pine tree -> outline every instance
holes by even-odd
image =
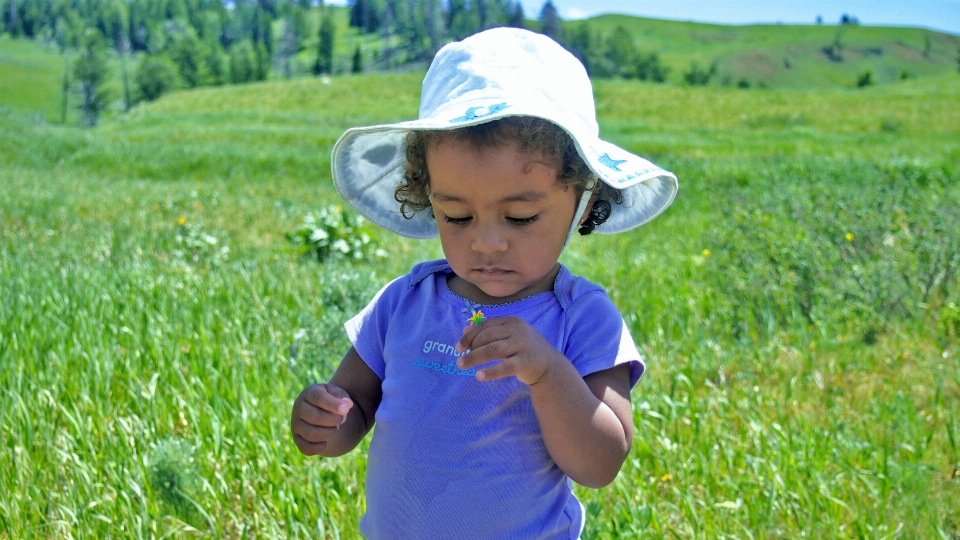
[[[124,97],[124,107],[125,111],[129,111],[132,105],[132,99],[129,84],[129,80],[127,64],[127,58],[130,53],[130,42],[127,36],[126,32],[124,32],[121,38],[121,43],[117,50],[121,60],[122,82]]]
[[[508,9],[509,13],[508,17],[507,26],[521,29],[525,28],[525,16],[522,4],[518,1],[516,1],[511,3]]]
[[[204,47],[190,27],[187,32],[174,41],[168,50],[171,58],[176,66],[181,79],[187,88],[192,88],[205,85],[208,81],[209,74],[205,60]]]
[[[212,85],[220,85],[226,83],[228,79],[228,75],[225,65],[225,54],[223,49],[218,40],[211,37],[205,41],[203,51],[203,62],[207,76],[203,84]]]
[[[255,45],[255,67],[253,80],[262,81],[267,79],[270,69],[270,54],[265,44],[261,42]]]
[[[352,60],[352,73],[363,73],[363,62],[361,48],[359,44],[357,44]]]
[[[109,100],[109,94],[105,86],[109,73],[109,69],[106,50],[101,34],[95,30],[88,30],[81,47],[80,54],[74,62],[73,71],[73,77],[78,89],[80,100],[79,107],[83,114],[83,121],[85,125],[92,127],[97,125],[100,115],[107,107]]]
[[[316,75],[332,72],[333,64],[333,57],[335,33],[335,28],[331,14],[329,12],[325,12],[321,21],[319,32],[319,40],[317,58],[312,72]]]
[[[637,56],[637,52],[631,34],[622,26],[617,26],[611,35],[607,37],[606,56],[612,62],[614,70],[614,74],[627,78],[632,78],[635,74],[635,61]]]
[[[252,44],[248,39],[233,45],[229,53],[229,60],[230,72],[229,76],[230,82],[236,84],[249,82],[256,79],[257,65],[256,53]]]
[[[383,10],[379,24],[380,26],[383,45],[383,49],[380,56],[384,69],[391,69],[393,62],[393,50],[391,46],[392,37],[393,11],[392,1],[388,1]]]
[[[351,0],[350,5],[350,14],[349,25],[358,29],[364,33],[370,33],[377,32],[380,28],[380,19],[382,15],[382,10],[380,5],[374,0]]]
[[[557,41],[561,41],[562,37],[562,23],[556,8],[551,0],[547,0],[541,9],[539,20],[540,19],[541,33]]]
[[[640,80],[658,82],[665,82],[670,69],[662,65],[657,52],[643,53],[637,53],[636,62],[636,69],[635,74]]]
[[[580,22],[569,29],[565,45],[570,52],[581,61],[589,75],[594,75],[594,67],[592,64],[592,43],[593,39],[589,25],[585,22]]]
[[[15,36],[18,35],[19,32],[17,16],[17,0],[9,0],[9,15],[8,28],[10,33]]]
[[[479,15],[480,11],[476,5],[476,1],[468,3],[464,0],[450,0],[448,4],[448,27],[450,32],[454,39],[461,40],[481,30]]]
[[[152,101],[175,88],[177,76],[176,67],[165,57],[161,55],[149,55],[142,60],[134,77],[138,98],[142,100]]]
[[[284,22],[284,29],[277,53],[277,59],[278,65],[282,66],[283,71],[285,78],[291,78],[293,75],[292,59],[300,49],[300,41],[296,33],[292,16],[288,17]]]
[[[440,48],[440,37],[443,32],[441,14],[441,9],[440,0],[424,0],[425,4],[424,9],[426,34],[429,40],[429,57],[432,58]]]

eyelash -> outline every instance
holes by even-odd
[[[458,218],[453,218],[449,216],[444,216],[444,220],[449,223],[456,225],[464,225],[471,219],[470,217]]]
[[[506,218],[511,222],[517,225],[526,225],[534,222],[539,219],[539,215],[534,215],[527,218]]]
[[[527,218],[511,218],[509,217],[506,219],[515,225],[519,225],[521,226],[531,224],[539,219],[539,215],[535,215]],[[444,220],[448,223],[456,225],[464,225],[472,219],[471,217],[457,218],[453,218],[449,216],[444,216]]]

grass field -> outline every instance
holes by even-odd
[[[859,90],[747,90],[647,85],[620,80],[595,83],[602,135],[678,173],[682,193],[664,217],[628,234],[577,239],[563,256],[566,265],[608,288],[648,359],[648,373],[633,392],[636,440],[620,476],[608,489],[577,491],[589,512],[584,538],[899,538],[955,538],[960,535],[960,296],[957,277],[960,243],[960,76],[946,74]],[[408,73],[284,81],[175,93],[91,130],[37,123],[29,114],[6,111],[0,123],[0,537],[355,537],[364,505],[365,446],[340,459],[304,459],[289,440],[289,409],[301,387],[327,377],[349,345],[340,327],[386,281],[420,260],[441,255],[438,243],[404,240],[371,230],[389,257],[316,264],[286,239],[308,212],[337,203],[328,172],[332,142],[348,127],[415,117],[421,75]]]

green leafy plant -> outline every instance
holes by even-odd
[[[386,253],[366,230],[364,226],[365,221],[363,217],[345,211],[338,205],[332,205],[306,215],[298,229],[288,237],[294,245],[306,247],[309,254],[321,262],[331,258],[355,260],[367,260],[386,257]]]
[[[148,466],[147,473],[147,481],[154,495],[158,497],[163,505],[174,514],[188,521],[195,521],[197,511],[192,497],[196,495],[199,486],[198,475],[194,461],[194,448],[184,440],[176,437],[169,437],[159,442],[152,448],[147,457]]]
[[[188,221],[186,217],[181,216],[178,220],[176,239],[176,247],[174,254],[178,260],[191,264],[210,265],[217,265],[226,261],[230,251],[229,246],[221,244],[220,239],[204,230],[200,223]]]

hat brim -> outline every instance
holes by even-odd
[[[419,212],[409,218],[403,216],[395,196],[396,189],[403,180],[406,157],[406,134],[413,130],[452,130],[514,116],[535,116],[552,122],[569,133],[586,164],[599,179],[624,194],[622,202],[612,204],[610,218],[594,230],[600,233],[610,234],[626,231],[647,223],[662,213],[673,201],[679,189],[676,176],[645,159],[601,139],[577,118],[555,118],[555,112],[533,104],[504,106],[494,102],[478,102],[465,116],[462,110],[428,118],[392,124],[353,128],[346,131],[334,146],[331,165],[335,187],[340,195],[367,219],[385,229],[405,237],[424,239],[436,237],[438,232],[435,220],[429,212]]]

